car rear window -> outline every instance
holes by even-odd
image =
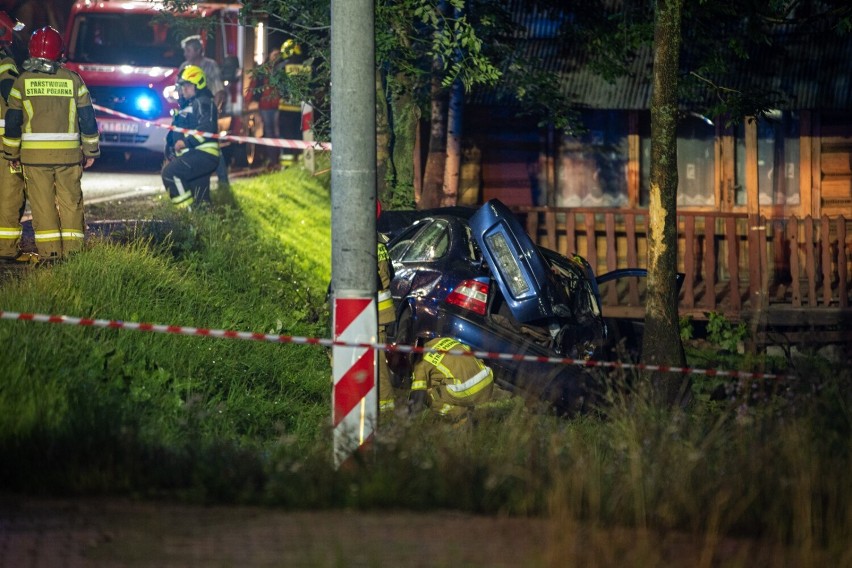
[[[436,220],[424,228],[414,239],[412,244],[404,254],[402,258],[402,262],[426,262],[435,260],[440,258],[446,254],[449,246],[448,222],[441,220]]]

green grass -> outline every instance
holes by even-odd
[[[276,440],[293,438],[298,445],[313,444],[328,422],[330,365],[324,348],[223,340],[4,321],[0,326],[5,355],[0,386],[0,447],[18,468],[2,467],[4,482],[41,489],[108,490],[118,487],[131,489],[140,482],[130,477],[150,475],[133,460],[196,459],[207,447],[256,452]],[[207,214],[177,214],[166,208],[152,214],[166,221],[115,242],[93,242],[87,251],[56,267],[31,269],[23,279],[6,282],[0,290],[2,309],[292,335],[326,336],[328,316],[323,298],[329,275],[330,229],[321,214],[307,230],[313,235],[309,252],[268,229],[271,223],[289,221],[293,204],[282,193],[312,192],[316,211],[329,210],[327,187],[296,174],[271,176],[258,187],[282,186],[281,197],[241,207]],[[248,183],[242,190],[256,196],[260,189]],[[101,473],[115,467],[116,479]]]
[[[542,516],[553,519],[553,549],[544,556],[585,566],[630,549],[636,565],[667,565],[654,543],[673,531],[693,536],[700,543],[700,564],[712,566],[726,537],[749,538],[771,546],[745,552],[734,565],[852,565],[852,425],[850,373],[812,357],[791,362],[690,350],[690,365],[785,370],[791,377],[777,382],[695,379],[693,404],[687,411],[657,408],[642,389],[615,383],[599,413],[567,420],[532,411],[516,398],[460,424],[449,424],[428,415],[383,423],[371,448],[340,472],[331,467],[329,359],[323,348],[0,321],[3,358],[0,385],[0,487],[18,492],[67,494],[100,493],[163,497],[201,502],[240,502],[293,508],[454,509],[479,513]],[[165,221],[115,241],[99,241],[61,266],[32,269],[26,277],[0,286],[1,309],[325,337],[329,318],[323,295],[331,273],[328,181],[293,170],[233,184],[235,207],[201,215],[176,214],[165,207],[151,214]],[[604,537],[619,527],[633,535],[616,542]]]

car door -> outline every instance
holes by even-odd
[[[547,261],[510,210],[500,200],[492,199],[481,207],[469,220],[472,233],[495,280],[504,296],[507,305],[516,319],[523,323],[559,317],[566,313],[565,307],[568,303],[564,290],[555,279]]]

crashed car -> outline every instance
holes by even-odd
[[[598,283],[624,277],[646,277],[645,269],[621,269],[596,278],[589,263],[578,255],[567,257],[534,244],[513,213],[501,202],[493,199],[478,209],[456,208],[418,212],[385,212],[378,227],[391,235],[388,247],[395,274],[390,287],[397,311],[395,326],[388,333],[393,344],[421,345],[433,337],[451,337],[483,352],[577,359],[608,358],[611,354],[611,332],[602,313]],[[579,366],[503,358],[488,360],[500,388],[545,401],[558,411],[570,413],[584,409],[598,381],[589,369]],[[411,370],[411,355],[390,352],[387,360],[398,385],[404,387]]]

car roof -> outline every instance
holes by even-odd
[[[384,210],[377,221],[377,231],[392,236],[401,231],[409,227],[417,222],[427,218],[440,217],[457,218],[466,221],[477,211],[473,208],[460,206],[448,207],[419,210]]]

